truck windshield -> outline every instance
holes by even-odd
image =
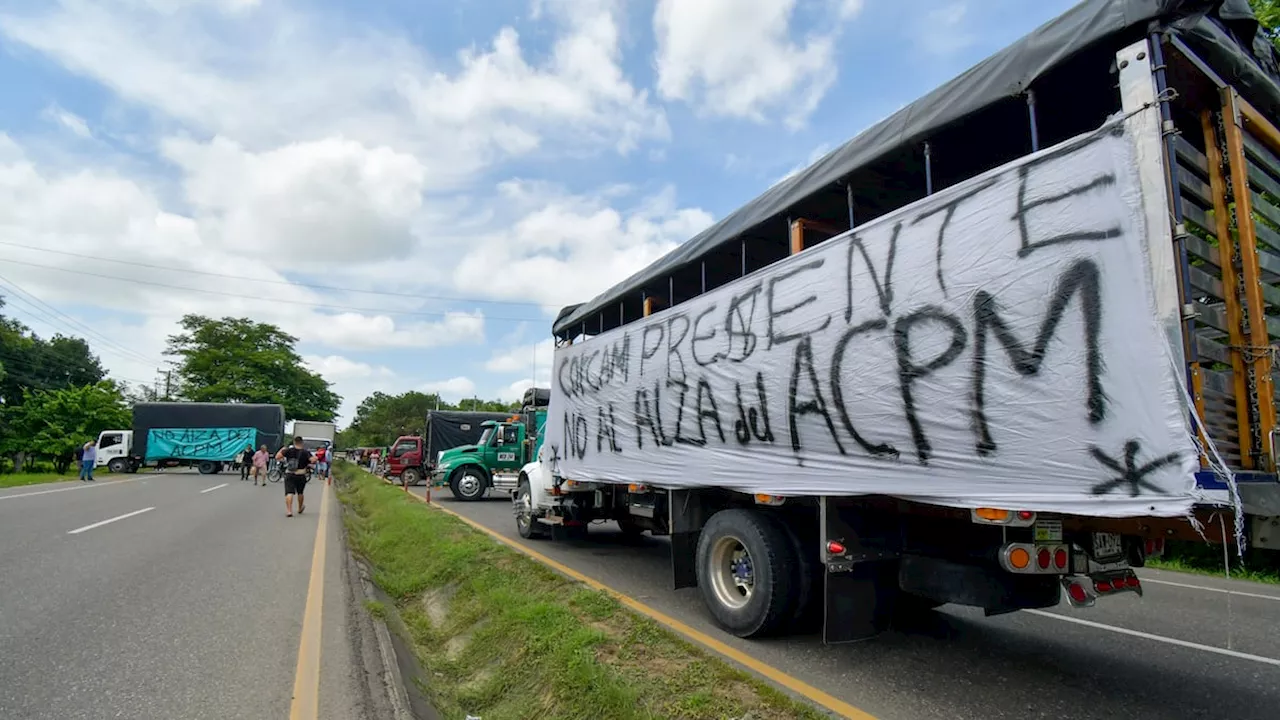
[[[490,425],[489,427],[485,427],[480,438],[477,442],[477,446],[485,446],[489,444],[494,432],[494,428]]]

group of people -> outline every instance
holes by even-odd
[[[309,477],[309,470],[314,467],[315,475],[324,481],[330,477],[333,450],[327,442],[314,452],[305,449],[302,437],[295,437],[291,446],[282,447],[275,455],[275,460],[285,464],[284,476],[286,517],[294,516],[294,502],[296,497],[298,515],[305,510],[304,490]],[[255,485],[266,485],[270,455],[264,443],[256,453],[250,445],[235,458],[240,468],[242,482],[248,480],[251,474]]]

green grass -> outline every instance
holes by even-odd
[[[1221,577],[1225,577],[1222,545],[1212,545],[1200,542],[1169,542],[1164,558],[1147,560],[1147,566],[1157,569]],[[1230,557],[1230,578],[1272,584],[1280,584],[1280,552],[1254,549],[1247,550],[1243,564],[1232,546]]]
[[[424,690],[443,717],[481,716],[488,720],[539,718],[625,719],[820,718],[825,716],[682,640],[647,618],[625,609],[615,598],[564,577],[448,515],[407,497],[403,491],[344,463],[337,466],[339,496],[347,506],[346,523],[352,545],[373,567],[373,580],[391,597],[408,630],[425,674]]]
[[[24,473],[14,473],[0,474],[0,488],[5,488],[64,481],[77,480],[77,473],[69,470],[68,473],[60,475],[52,472]]]

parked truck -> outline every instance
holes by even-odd
[[[277,451],[283,442],[285,421],[282,405],[269,404],[158,402],[136,404],[133,408],[132,428],[128,430],[106,430],[99,434],[96,465],[106,467],[112,472],[134,472],[145,466],[176,461],[182,465],[195,465],[202,474],[214,474],[247,447],[256,448],[265,443],[271,452]]]
[[[311,451],[323,446],[333,447],[337,433],[336,424],[332,422],[306,421],[299,420],[293,422],[293,437],[302,437],[304,441],[304,448]]]
[[[428,411],[424,436],[408,435],[399,437],[386,454],[386,476],[400,479],[403,485],[416,485],[431,477],[441,453],[455,447],[474,444],[481,438],[484,422],[506,420],[510,413],[484,412],[444,411]]]
[[[547,416],[546,409],[550,394],[548,389],[529,388],[523,397],[521,410],[501,420],[487,420],[481,423],[482,434],[474,444],[463,445],[444,451],[439,455],[432,476],[433,483],[448,486],[454,497],[460,500],[469,501],[482,499],[490,488],[511,493],[517,489],[520,469],[537,457]]]
[[[1280,516],[1273,353],[1280,335],[1280,91],[1275,53],[1244,1],[1087,0],[866,131],[593,300],[563,309],[552,327],[557,345],[547,428],[539,459],[521,469],[513,503],[522,537],[582,535],[593,521],[615,520],[624,532],[668,535],[674,587],[697,587],[712,617],[728,631],[747,638],[819,623],[827,643],[862,639],[881,631],[896,614],[955,603],[1001,613],[1143,592],[1136,568],[1174,539],[1228,536],[1275,548],[1278,538],[1254,531]]]

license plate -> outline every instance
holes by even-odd
[[[1100,560],[1113,558],[1121,555],[1123,551],[1121,536],[1115,533],[1101,532],[1093,532],[1093,554],[1095,559]]]

